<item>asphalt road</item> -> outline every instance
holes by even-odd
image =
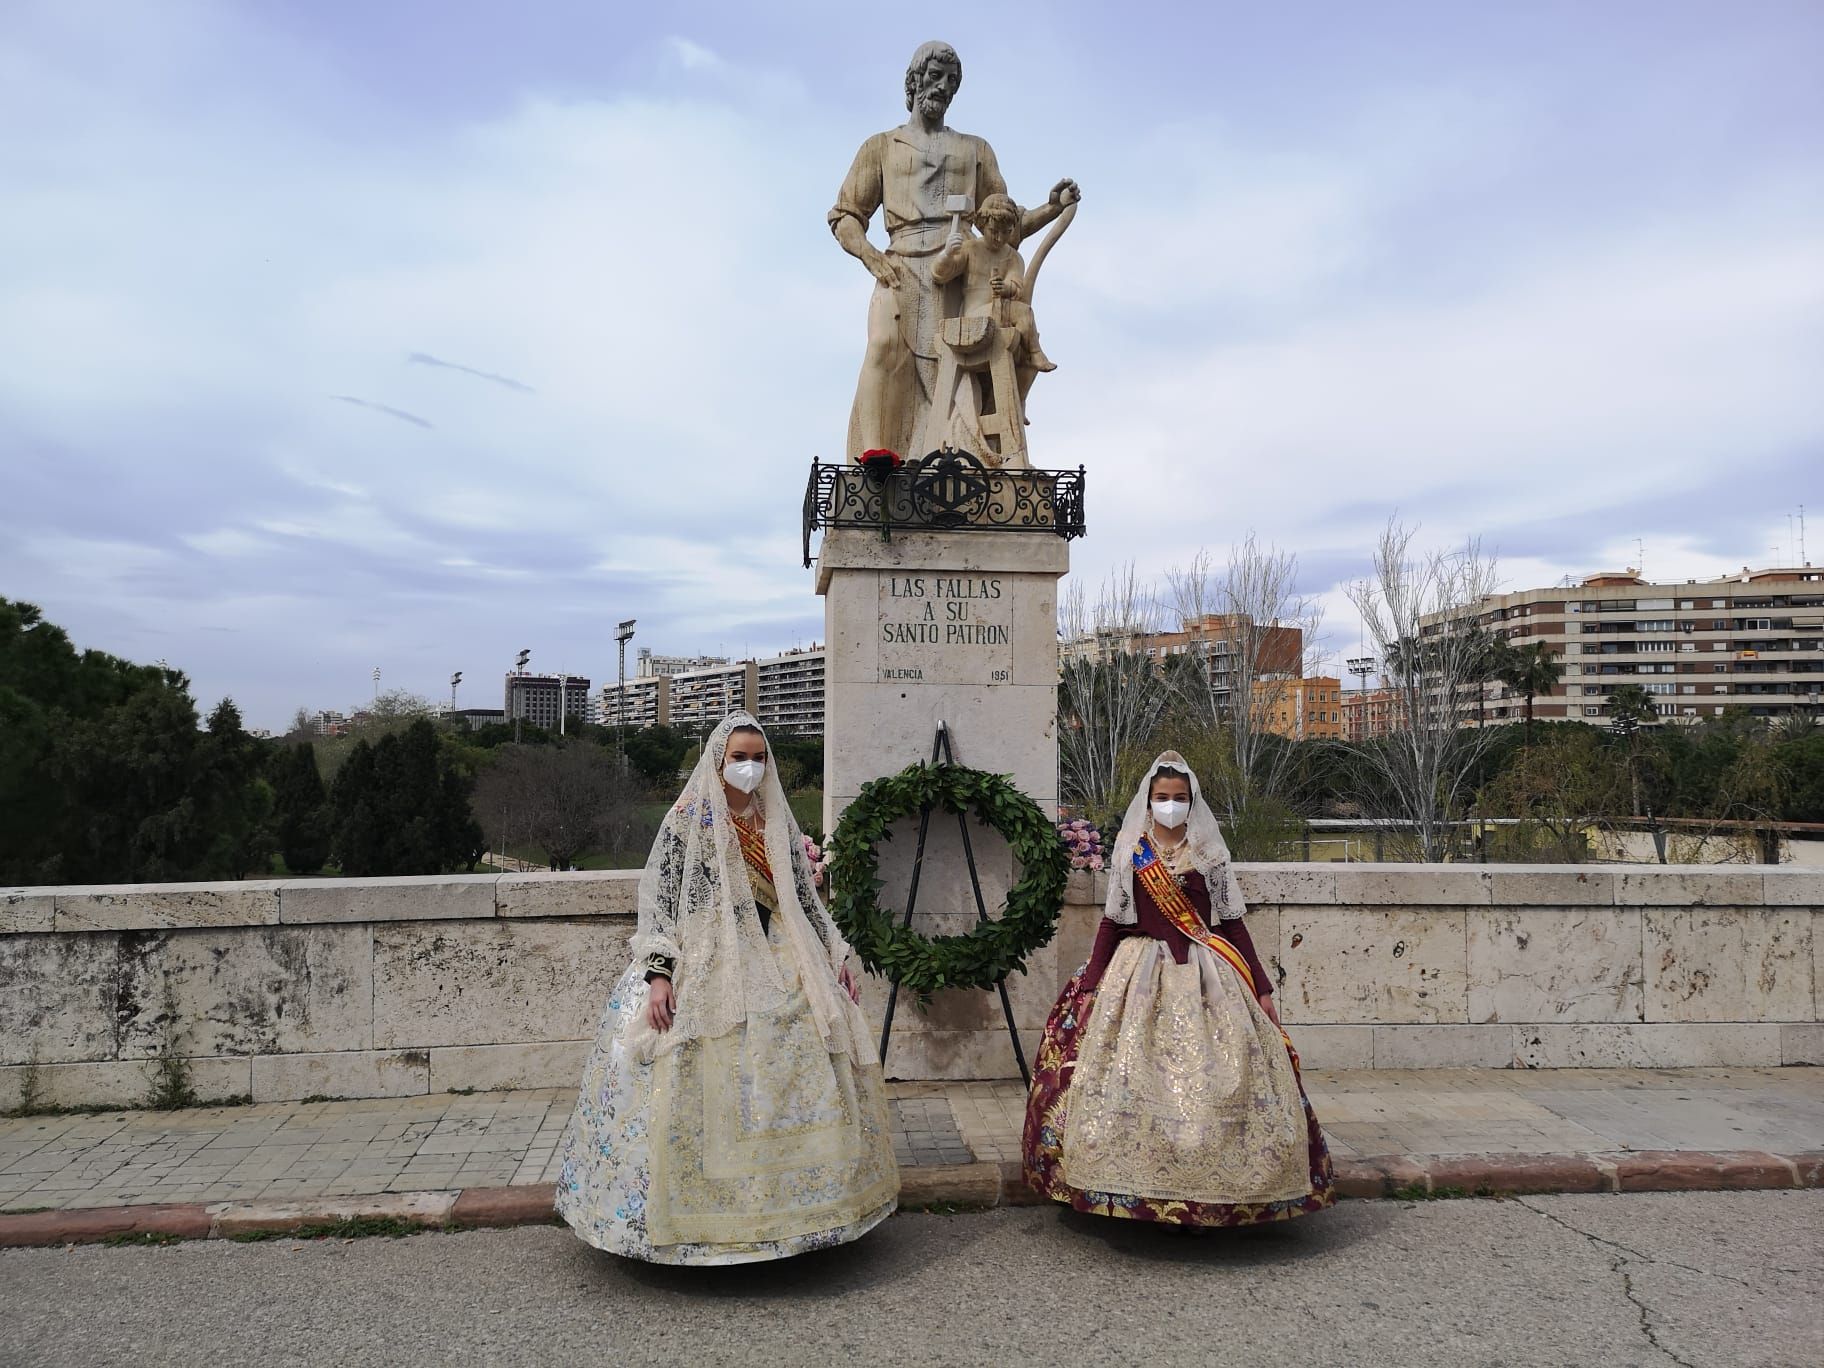
[[[159,1248],[0,1251],[0,1364],[23,1365],[656,1364],[722,1365],[1039,1364],[1453,1365],[1807,1365],[1824,1364],[1824,1192],[1539,1197],[1514,1201],[1356,1202],[1285,1227],[1190,1236],[1037,1208],[952,1216],[899,1215],[856,1246],[766,1266],[681,1270],[630,1264],[591,1251],[557,1227],[322,1243],[198,1243]]]

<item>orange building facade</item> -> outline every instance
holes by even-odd
[[[1267,730],[1292,740],[1339,739],[1343,736],[1342,691],[1340,679],[1328,676],[1308,676],[1262,680],[1255,683],[1255,695],[1263,711]]]

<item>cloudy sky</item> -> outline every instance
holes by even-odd
[[[1339,592],[1395,509],[1439,545],[1478,534],[1516,588],[1643,559],[1649,575],[1683,577],[1788,558],[1788,514],[1804,503],[1824,549],[1824,7],[1813,0],[1049,5],[963,7],[947,22],[846,3],[628,5],[588,0],[294,0],[290,3],[10,1],[0,7],[0,594],[37,602],[83,644],[187,669],[204,706],[232,694],[255,725],[281,727],[296,706],[351,707],[382,681],[437,698],[463,669],[463,704],[498,706],[498,677],[522,646],[540,667],[611,676],[615,621],[639,618],[639,642],[667,652],[761,653],[819,639],[822,608],[798,562],[797,525],[808,461],[838,455],[860,354],[868,277],[832,243],[822,219],[859,141],[904,119],[900,76],[916,43],[941,36],[961,49],[966,78],[950,122],[991,139],[1016,197],[1033,203],[1067,173],[1084,185],[1084,210],[1049,262],[1039,318],[1054,361],[1031,403],[1036,463],[1090,468],[1090,535],[1073,553],[1087,582],[1130,559],[1148,576],[1250,531],[1299,555],[1304,587],[1327,598],[1334,645],[1353,648],[1357,627]]]

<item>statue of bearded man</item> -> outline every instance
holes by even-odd
[[[945,204],[952,196],[969,196],[972,207],[1007,190],[991,146],[982,138],[950,129],[943,121],[963,77],[960,60],[951,45],[932,41],[916,49],[905,74],[905,97],[910,116],[902,126],[871,136],[859,149],[827,219],[842,249],[860,260],[877,282],[869,303],[866,350],[849,423],[846,456],[852,462],[868,449],[886,448],[911,458],[927,453],[907,450],[930,407],[937,375],[939,322],[961,312],[961,283],[939,284],[931,272],[953,220]],[[1025,213],[1018,235],[1022,238],[1045,227],[1081,195],[1075,182],[1067,178],[1053,186],[1048,202]],[[883,252],[867,238],[867,229],[877,208],[883,210],[889,244]]]

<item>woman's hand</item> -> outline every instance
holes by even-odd
[[[674,1011],[672,984],[670,978],[656,974],[649,982],[649,996],[646,1011],[648,1022],[655,1031],[667,1031],[673,1023]]]
[[[1273,997],[1271,993],[1258,995],[1258,1000],[1262,1009],[1273,1023],[1277,1026],[1281,1024],[1273,1001]]]
[[[859,987],[849,966],[845,963],[840,969],[838,975],[839,985],[850,997],[853,1002],[859,1004]]]

